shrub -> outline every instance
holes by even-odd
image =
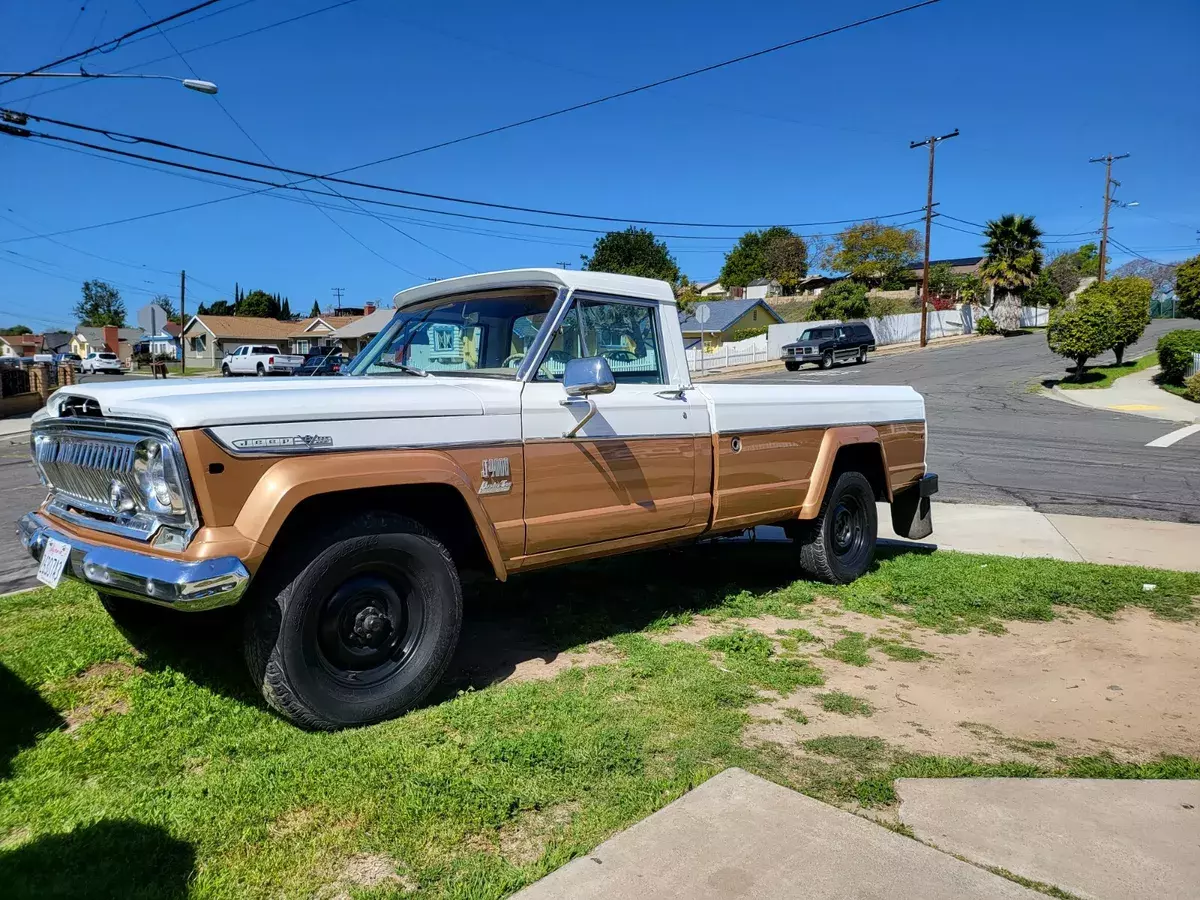
[[[1175,293],[1178,299],[1178,315],[1190,318],[1200,317],[1200,256],[1196,256],[1179,265],[1176,271]]]
[[[1157,347],[1163,378],[1167,383],[1178,385],[1183,383],[1192,360],[1192,354],[1200,351],[1200,329],[1179,329],[1170,332],[1159,339]]]
[[[1046,337],[1050,348],[1054,352],[1075,361],[1075,381],[1081,381],[1087,361],[1114,346],[1118,332],[1116,303],[1107,291],[1081,293],[1066,307],[1061,306],[1052,311]]]
[[[1079,302],[1089,302],[1098,297],[1105,297],[1112,302],[1114,311],[1114,342],[1112,347],[1118,366],[1123,362],[1125,348],[1140,339],[1150,320],[1150,303],[1153,284],[1147,279],[1136,277],[1117,277],[1104,282],[1094,282],[1078,295]]]
[[[809,313],[809,321],[832,319],[846,320],[867,317],[870,312],[870,302],[868,298],[868,288],[863,284],[850,279],[844,279],[825,289],[814,301]]]
[[[873,296],[869,298],[869,316],[881,318],[885,316],[909,313],[914,311],[913,301],[909,298]]]
[[[134,364],[139,368],[149,365],[151,361],[151,354],[147,352],[134,353],[132,359]]]
[[[994,335],[1000,333],[994,321],[990,317],[984,316],[975,324],[975,333],[982,335]]]
[[[1189,378],[1186,383],[1184,395],[1185,398],[1194,402],[1200,403],[1200,372]]]
[[[768,333],[768,326],[757,327],[740,329],[731,332],[728,338],[729,341],[740,341]]]

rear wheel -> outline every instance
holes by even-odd
[[[877,535],[877,517],[874,492],[867,478],[858,471],[844,471],[837,475],[827,490],[818,516],[809,523],[802,523],[803,531],[797,535],[801,565],[810,574],[820,580],[836,584],[850,583],[865,573],[873,561]]]
[[[372,723],[401,715],[418,705],[440,681],[457,644],[461,622],[461,591],[457,570],[446,548],[417,521],[389,513],[375,512],[358,515],[299,555],[300,562],[272,579],[269,572],[263,592],[248,608],[244,644],[247,663],[267,702],[285,717],[305,728],[329,730]]]
[[[265,377],[267,373],[263,365],[261,363],[257,364],[256,372],[259,377]]]
[[[800,362],[794,361],[786,361],[785,366],[788,371],[794,372],[799,370],[801,366]]]
[[[819,367],[824,370],[832,368],[834,360],[832,351],[825,351],[822,355],[819,362]]]
[[[858,352],[856,360],[858,364],[862,364],[866,362],[867,356],[867,352],[866,348],[860,348]]]

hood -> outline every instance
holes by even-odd
[[[170,380],[144,380],[68,386],[54,393],[45,415],[56,415],[60,399],[71,396],[95,399],[104,416],[157,421],[178,429],[272,422],[296,422],[338,419],[395,418],[442,416],[472,416],[519,411],[519,385],[514,382],[471,378],[396,376],[250,379],[231,378],[185,378]]]
[[[806,347],[817,347],[824,341],[833,339],[827,338],[825,339],[820,339],[798,340],[783,345],[785,349],[795,347],[799,348]]]

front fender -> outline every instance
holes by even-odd
[[[451,457],[444,453],[431,450],[391,451],[347,454],[315,454],[284,459],[264,473],[247,498],[235,521],[236,531],[261,544],[270,546],[290,515],[301,502],[320,495],[373,488],[413,485],[446,485],[454,488],[465,502],[497,579],[504,581],[507,574],[494,526],[479,500],[469,477]]]

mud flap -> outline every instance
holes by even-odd
[[[939,488],[936,474],[926,474],[913,486],[895,494],[891,505],[892,525],[896,535],[914,540],[919,540],[929,536],[933,530],[930,498]]]

